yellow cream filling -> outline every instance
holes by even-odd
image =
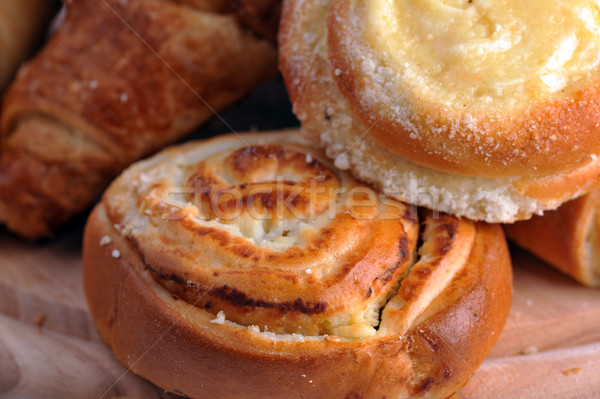
[[[494,105],[500,108],[517,107],[531,101],[574,92],[596,80],[596,73],[600,59],[600,2],[577,0],[371,0],[362,4],[366,15],[364,35],[379,60],[365,58],[363,68],[366,73],[381,73],[389,78],[392,69],[394,90],[402,90],[443,103],[473,107]]]

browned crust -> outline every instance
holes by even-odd
[[[96,173],[91,172],[86,174],[70,165],[49,163],[39,159],[26,152],[19,151],[0,156],[0,221],[5,223],[11,229],[25,237],[32,238],[48,236],[51,228],[61,225],[75,212],[83,211],[94,199],[98,197],[102,188],[116,171],[107,170]]]
[[[475,243],[467,262],[469,266],[467,270],[455,277],[450,285],[425,312],[421,319],[434,314],[412,330],[411,335],[414,339],[411,353],[417,368],[433,375],[424,379],[422,388],[429,386],[429,390],[442,389],[445,382],[452,384],[453,390],[443,391],[448,393],[455,391],[462,386],[481,364],[497,340],[507,318],[512,298],[512,270],[505,239],[499,226],[476,222],[476,232]],[[442,360],[433,373],[431,369],[436,358]],[[436,313],[435,309],[444,309]],[[435,357],[431,356],[433,350]]]
[[[461,117],[462,105],[449,110],[424,98],[415,98],[410,121],[419,135],[405,128],[406,122],[389,114],[386,110],[367,105],[356,94],[362,92],[361,88],[372,83],[365,77],[360,65],[362,60],[354,50],[346,48],[345,36],[352,35],[350,20],[363,17],[352,14],[354,10],[344,1],[332,1],[327,20],[328,28],[329,57],[332,64],[332,71],[338,68],[342,73],[334,77],[349,106],[375,139],[384,147],[420,165],[450,173],[488,177],[518,177],[541,176],[569,171],[588,162],[591,154],[599,154],[600,142],[597,138],[600,133],[600,82],[596,81],[588,87],[569,96],[535,102],[525,108],[512,113],[484,111],[475,116],[476,120],[465,123],[456,128],[451,126]],[[458,130],[454,139],[448,137],[453,129]]]
[[[509,238],[522,248],[526,249],[545,261],[584,284],[592,286],[600,286],[600,280],[595,271],[591,269],[594,261],[592,249],[587,245],[597,245],[596,241],[591,240],[590,232],[597,229],[596,221],[598,204],[600,200],[600,190],[595,190],[589,194],[564,204],[556,210],[547,212],[542,216],[534,216],[532,219],[504,226],[504,230]]]
[[[2,108],[0,155],[0,219],[11,229],[30,238],[51,235],[51,230],[85,208],[115,174],[132,162],[151,153],[186,134],[250,90],[276,73],[276,51],[274,46],[241,26],[233,13],[223,14],[214,0],[194,1],[193,6],[158,0],[139,0],[98,2],[94,0],[70,1],[66,20],[36,58],[22,68],[18,77],[6,93]],[[51,193],[44,187],[43,178],[51,173],[57,182]],[[52,135],[43,137],[56,145],[40,142],[39,131],[54,125]],[[65,155],[56,158],[56,146],[64,149]],[[78,190],[63,188],[78,183]],[[73,191],[83,192],[82,196],[74,197]],[[101,158],[102,162],[89,161]]]
[[[446,397],[463,385],[489,352],[499,335],[509,310],[511,297],[511,271],[508,251],[500,226],[476,224],[475,242],[465,269],[454,277],[449,287],[426,309],[426,318],[402,337],[356,341],[274,341],[234,326],[213,324],[208,321],[212,318],[183,301],[174,299],[145,272],[139,254],[114,228],[106,217],[104,204],[100,204],[93,212],[86,226],[83,257],[85,290],[92,315],[103,338],[121,361],[133,370],[166,390],[199,398],[307,398],[361,398],[404,397]],[[112,237],[111,245],[99,246],[100,239],[105,236]],[[118,259],[112,256],[113,249],[121,251]]]

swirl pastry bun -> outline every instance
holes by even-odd
[[[280,63],[295,110],[310,141],[326,149],[338,167],[347,169],[397,199],[474,219],[492,222],[511,222],[531,217],[589,191],[600,182],[600,61],[600,16],[594,1],[438,1],[286,0],[284,4],[280,36]]]
[[[535,216],[531,219],[504,226],[507,236],[518,245],[534,254],[558,269],[585,285],[600,288],[600,190],[596,189],[590,193],[577,199],[564,204],[556,210],[547,212],[542,216]]]
[[[501,331],[510,306],[512,274],[506,243],[500,227],[416,209],[380,196],[346,172],[337,170],[322,153],[307,146],[294,131],[259,134],[231,135],[172,148],[127,169],[109,188],[86,224],[83,253],[84,285],[92,316],[104,340],[125,365],[166,390],[198,398],[317,398],[446,397],[462,386],[486,356]]]

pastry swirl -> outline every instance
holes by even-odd
[[[308,139],[326,150],[340,168],[349,169],[362,180],[370,182],[395,199],[478,220],[505,222],[526,219],[589,191],[600,183],[597,134],[600,124],[597,76],[597,15],[593,2],[511,2],[374,1],[370,2],[323,0],[309,1],[284,1],[280,38],[280,63],[295,111]],[[561,19],[561,24],[537,23],[543,20]]]
[[[310,389],[320,397],[347,397],[353,393],[365,397],[449,394],[463,384],[491,348],[502,327],[510,305],[510,261],[501,228],[416,209],[380,195],[345,172],[335,169],[323,154],[311,148],[292,132],[219,137],[203,143],[192,143],[163,152],[128,169],[109,188],[87,223],[84,244],[84,282],[92,315],[104,339],[124,363],[136,362],[133,370],[166,389],[195,397],[240,397],[261,397],[269,390],[274,397],[302,397]],[[157,338],[164,327],[180,338],[172,342],[176,352],[191,351],[180,359],[163,350],[137,359],[152,337]],[[159,325],[141,341],[134,344],[132,336],[147,323]],[[302,374],[311,376],[311,384],[299,389]],[[176,366],[179,361],[190,362],[186,368]],[[462,358],[455,358],[453,350],[460,350]],[[378,383],[361,386],[370,378]]]
[[[419,228],[407,207],[394,201],[392,207],[379,204],[374,207],[349,209],[343,190],[367,202],[368,188],[358,183],[347,173],[337,175],[316,159],[307,158],[307,148],[296,149],[291,144],[284,147],[280,145],[249,146],[232,152],[228,149],[210,156],[202,151],[184,151],[185,166],[170,163],[135,171],[138,179],[128,180],[129,172],[107,192],[105,201],[108,217],[134,245],[157,280],[174,294],[214,314],[223,310],[230,321],[245,325],[256,325],[276,333],[299,333],[305,335],[332,334],[351,337],[375,335],[380,306],[393,292],[396,283],[412,263]],[[127,190],[130,185],[139,187],[134,191]],[[178,198],[178,190],[187,192]],[[153,183],[144,184],[140,177]],[[165,241],[165,236],[178,238]]]
[[[560,172],[589,162],[591,154],[600,152],[600,144],[596,138],[599,132],[600,116],[599,86],[600,16],[595,2],[590,0],[565,2],[559,1],[451,1],[431,0],[423,2],[404,0],[352,1],[332,0],[327,20],[328,54],[333,68],[340,71],[334,78],[350,107],[370,129],[370,135],[393,151],[418,164],[446,172],[489,177],[537,176]]]

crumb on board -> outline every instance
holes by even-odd
[[[120,258],[121,255],[119,250],[114,249],[112,252],[112,257],[117,259]]]
[[[41,328],[43,327],[46,321],[47,317],[48,316],[44,313],[40,313],[33,321],[33,324],[38,327]]]
[[[533,306],[533,302],[534,303],[532,299],[527,299],[525,302],[526,306],[530,307]]]
[[[522,355],[529,355],[533,354],[538,353],[538,349],[536,346],[532,345],[526,347],[519,353]]]
[[[562,372],[565,376],[569,376],[573,374],[576,374],[581,371],[581,367],[572,367],[574,368],[566,369],[561,370]]]
[[[102,246],[104,246],[110,244],[112,241],[111,237],[106,235],[100,239],[99,245]]]

